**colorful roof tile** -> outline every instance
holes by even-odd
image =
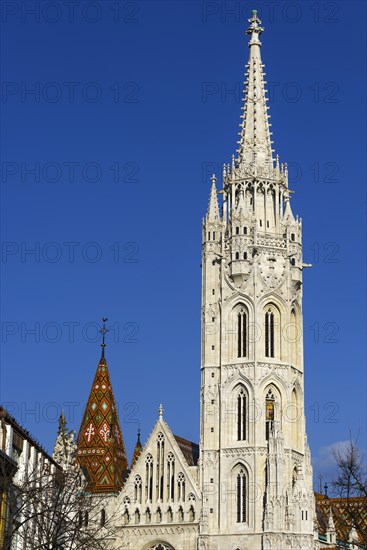
[[[102,348],[102,354],[93,383],[79,432],[77,443],[77,460],[88,480],[88,489],[93,493],[110,493],[120,491],[125,477],[124,472],[128,467],[124,443],[106,360],[104,356],[104,338]]]

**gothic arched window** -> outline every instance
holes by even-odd
[[[247,479],[246,474],[244,468],[240,468],[237,474],[236,479],[236,518],[237,523],[243,523],[247,521]]]
[[[271,430],[272,430],[275,417],[275,402],[274,395],[271,389],[270,388],[266,396],[265,405],[266,412],[265,413],[265,429],[266,441],[267,439],[268,441]]]
[[[237,398],[237,440],[242,441],[246,440],[247,422],[247,397],[245,392],[242,386],[238,393]]]
[[[247,312],[244,307],[240,307],[237,311],[237,357],[239,358],[243,357],[247,357],[247,343],[248,323],[248,319]]]
[[[140,476],[139,475],[135,477],[134,486],[134,497],[135,503],[141,503],[142,499],[142,480]]]
[[[181,472],[180,472],[177,477],[178,489],[178,497],[179,501],[185,501],[185,477],[183,473]]]
[[[163,500],[163,483],[164,461],[164,435],[160,432],[157,437],[157,488],[156,486],[157,492],[157,497],[159,500]]]
[[[174,499],[174,479],[175,461],[173,453],[170,452],[167,457],[167,493],[168,499],[173,501]]]
[[[270,307],[265,314],[265,356],[274,358],[275,354],[275,345],[274,322],[274,313]]]
[[[153,458],[151,454],[148,454],[146,458],[146,486],[145,484],[146,490],[146,500],[150,502],[152,502],[153,494]]]

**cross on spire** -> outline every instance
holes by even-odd
[[[107,332],[109,332],[110,331],[106,328],[106,324],[105,324],[108,320],[108,318],[102,318],[102,329],[99,331],[102,335],[102,345],[101,343],[102,351],[102,358],[104,358],[104,348],[106,347],[105,340],[105,336]]]

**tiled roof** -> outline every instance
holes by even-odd
[[[79,432],[77,444],[77,460],[82,468],[87,470],[89,483],[89,490],[93,492],[106,493],[117,492],[121,489],[123,482],[123,471],[128,469],[125,449],[114,396],[106,360],[103,352],[97,369]]]
[[[316,512],[320,534],[324,535],[326,532],[331,507],[335,527],[337,540],[348,542],[349,534],[353,524],[353,522],[361,542],[362,543],[367,534],[367,498],[363,497],[337,498],[329,498],[317,493],[315,494],[316,502]],[[364,538],[362,534],[364,532]]]
[[[175,439],[181,450],[189,466],[196,466],[198,461],[199,455],[199,445],[178,436],[174,435]]]

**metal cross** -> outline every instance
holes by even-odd
[[[102,326],[102,330],[101,328],[100,332],[102,335],[102,346],[105,346],[105,336],[108,331],[109,333],[109,330],[107,329],[105,324],[108,320],[108,318],[102,318],[103,325]]]

